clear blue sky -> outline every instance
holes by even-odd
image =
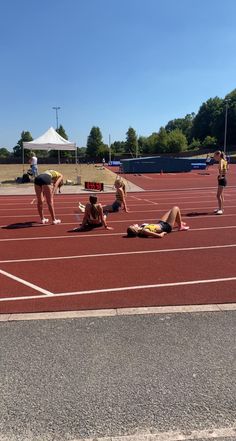
[[[184,116],[188,113],[197,112],[201,104],[209,98],[217,96],[222,98],[236,87],[236,0],[29,0],[2,0],[0,4],[1,25],[0,30],[0,147],[12,148],[18,141],[23,130],[31,132],[34,139],[39,136],[51,126],[57,127],[54,106],[60,106],[58,123],[63,125],[70,140],[75,141],[78,146],[85,146],[92,125],[99,126],[103,135],[103,141],[108,144],[109,134],[112,140],[124,140],[129,126],[133,127],[139,135],[148,136],[172,119]]]

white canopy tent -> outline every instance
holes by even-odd
[[[23,158],[23,166],[24,164],[24,150],[26,149],[34,151],[35,150],[48,150],[46,151],[55,150],[59,151],[66,150],[75,151],[75,162],[77,165],[77,150],[76,143],[71,142],[65,139],[56,132],[56,130],[52,127],[50,127],[43,135],[30,142],[23,142],[23,148],[22,152]]]

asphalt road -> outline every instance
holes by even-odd
[[[236,338],[236,329],[235,311],[219,312],[143,315],[70,319],[0,322],[0,375],[1,395],[0,418],[0,441],[73,441],[83,439],[98,439],[129,440],[160,441],[190,440],[207,441],[211,439],[219,441],[236,441]]]

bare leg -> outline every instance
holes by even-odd
[[[44,185],[43,188],[43,192],[45,196],[48,207],[52,220],[53,221],[55,221],[55,214],[53,200],[53,196],[51,187],[48,185]]]
[[[219,210],[223,210],[224,198],[223,192],[224,188],[223,186],[218,186],[217,194],[217,198],[218,202]]]
[[[174,206],[173,208],[162,216],[161,220],[168,223],[172,228],[177,224],[179,230],[188,230],[189,228],[186,224],[186,223],[182,221],[180,210],[178,206]]]
[[[182,224],[181,215],[179,207],[175,206],[161,218],[161,220],[166,222],[171,225],[172,229],[176,223],[179,228],[181,228]]]
[[[43,206],[44,196],[42,187],[38,186],[40,185],[35,185],[35,191],[37,199],[37,207],[38,211],[41,221],[42,221],[44,217],[43,212]]]

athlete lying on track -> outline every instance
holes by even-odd
[[[179,231],[186,231],[190,228],[185,224],[187,223],[182,222],[181,215],[179,207],[174,206],[171,210],[164,214],[159,221],[155,224],[141,224],[143,225],[134,224],[128,227],[127,232],[127,237],[137,237],[135,236],[144,237],[148,237],[161,238],[165,235],[171,232],[173,228],[177,225]]]

